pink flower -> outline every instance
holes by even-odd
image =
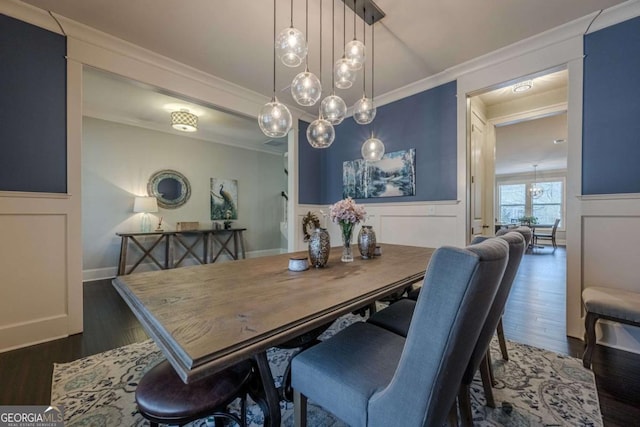
[[[343,222],[354,224],[364,220],[366,216],[366,212],[363,205],[357,205],[351,197],[341,200],[330,206],[330,217],[332,221],[336,223]]]

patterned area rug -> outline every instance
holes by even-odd
[[[602,426],[602,422],[593,374],[582,367],[580,360],[521,344],[508,342],[510,361],[502,361],[496,341],[491,348],[494,364],[494,374],[498,383],[494,390],[497,409],[484,407],[484,393],[478,376],[472,386],[472,406],[475,426]],[[145,372],[163,359],[162,353],[152,341],[148,340],[64,364],[54,364],[51,405],[65,405],[66,426],[141,426],[149,424],[136,410],[134,394],[137,383]],[[296,351],[272,349],[267,353],[276,384],[280,384],[287,362]],[[343,423],[310,402],[308,419],[310,426],[344,426]],[[320,338],[326,338],[354,322],[363,320],[360,316],[349,315],[339,319]],[[263,425],[263,414],[257,405],[250,405],[248,409],[249,427]],[[286,426],[293,426],[293,403],[281,402],[282,423]],[[208,424],[204,420],[191,423],[190,427],[202,427]]]

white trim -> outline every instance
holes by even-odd
[[[496,126],[502,126],[509,125],[528,120],[542,118],[560,114],[567,111],[567,102],[556,104],[538,108],[531,109],[524,112],[519,112],[502,116],[491,118],[488,122]]]
[[[640,16],[640,1],[636,0],[629,0],[629,1],[613,6],[603,11],[603,12],[592,24],[587,34],[590,34],[594,32],[618,23],[623,22],[637,16]]]
[[[72,197],[72,195],[67,193],[55,193],[33,192],[7,191],[0,191],[0,198],[4,197],[11,198],[30,198],[53,199],[68,199]]]
[[[585,201],[596,201],[613,200],[636,199],[640,199],[640,193],[619,193],[617,194],[602,194],[586,195],[576,196],[578,200]]]

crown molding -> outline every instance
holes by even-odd
[[[61,35],[64,35],[55,21],[45,10],[36,7],[16,0],[4,0],[0,2],[0,13],[42,28]]]
[[[449,68],[441,72],[378,96],[375,99],[376,105],[381,106],[407,97],[455,80],[461,76],[482,69],[505,62],[518,57],[565,41],[575,37],[584,35],[588,28],[589,33],[633,18],[640,15],[640,0],[631,0],[605,10],[598,16],[598,12],[593,13],[504,47],[494,51]],[[593,21],[590,29],[589,24]]]

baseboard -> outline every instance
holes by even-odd
[[[633,353],[640,354],[640,327],[636,327],[606,320],[599,320],[597,323],[597,330],[598,344]]]
[[[67,330],[68,324],[68,315],[62,314],[60,315],[38,319],[26,322],[4,326],[0,330],[0,353],[41,343],[50,341],[68,336]]]
[[[117,266],[83,270],[83,283],[86,282],[114,278],[117,274],[118,269]],[[254,258],[273,255],[277,255],[288,251],[280,248],[275,248],[273,249],[258,250],[246,252],[246,258]],[[156,271],[159,269],[152,263],[143,263],[136,268],[135,272]],[[193,260],[185,260],[182,266],[197,265],[199,264]],[[222,261],[227,261],[232,260],[230,256],[221,254],[219,259]],[[128,264],[127,270],[133,266]]]

